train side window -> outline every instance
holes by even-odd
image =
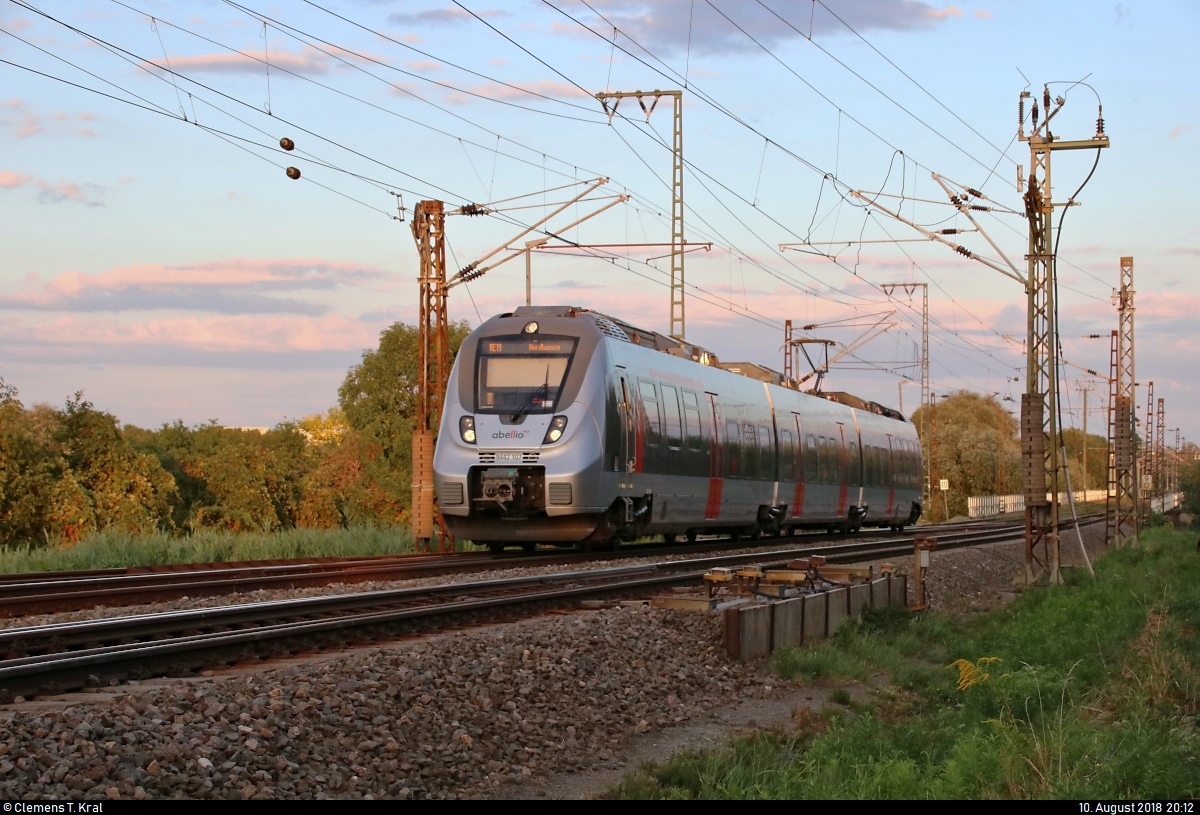
[[[856,487],[860,485],[861,477],[861,465],[859,457],[857,442],[851,441],[848,446],[849,452],[849,475],[847,481],[848,485],[852,487]]]
[[[881,452],[884,486],[894,486],[893,475],[892,455],[890,447],[882,447]]]
[[[677,388],[665,384],[661,386],[666,442],[668,446],[677,449],[682,446],[682,434],[680,408]]]
[[[646,434],[645,444],[658,445],[662,443],[662,436],[660,406],[657,397],[657,391],[654,383],[639,380],[639,393],[642,401]]]
[[[804,457],[805,461],[805,480],[809,483],[817,483],[819,476],[819,457],[818,448],[814,434],[806,434],[806,448]]]
[[[701,414],[699,408],[697,395],[692,391],[682,390],[684,422],[685,445],[689,450],[700,451],[704,449],[704,444],[702,432]]]
[[[866,485],[870,487],[874,487],[878,485],[876,448],[872,445],[864,445],[865,473],[866,481]]]
[[[733,478],[742,477],[741,468],[740,442],[741,438],[740,427],[736,421],[727,421],[726,444],[726,476]]]
[[[781,467],[780,472],[780,480],[786,482],[795,481],[794,459],[793,434],[788,430],[781,430],[779,434],[780,460]]]
[[[743,426],[742,436],[743,440],[743,476],[747,478],[758,478],[760,474],[759,466],[760,458],[760,453],[756,439],[755,427],[748,423]]]
[[[828,439],[823,436],[818,436],[817,440],[818,446],[818,470],[817,481],[820,483],[828,483],[829,469],[829,456]]]

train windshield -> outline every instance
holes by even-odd
[[[575,337],[535,336],[510,336],[480,339],[476,377],[476,412],[519,415],[554,412],[577,344]]]

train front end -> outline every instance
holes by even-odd
[[[498,550],[509,544],[531,547],[539,543],[572,543],[587,539],[602,521],[608,506],[602,469],[607,351],[603,335],[588,314],[566,308],[526,307],[488,320],[464,340],[451,374],[434,457],[435,482],[439,503],[449,531],[457,538]]]

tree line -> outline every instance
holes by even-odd
[[[59,543],[71,545],[102,529],[140,534],[158,530],[185,533],[202,529],[271,531],[279,529],[406,526],[411,496],[411,442],[417,395],[417,328],[398,323],[381,332],[379,347],[364,352],[360,363],[350,369],[338,391],[338,405],[324,414],[284,422],[264,433],[221,427],[214,422],[190,427],[178,421],[153,430],[121,424],[116,416],[96,408],[78,392],[60,408],[22,405],[17,390],[0,379],[0,545]],[[465,322],[450,326],[452,359],[470,329]]]
[[[318,528],[407,526],[411,494],[411,442],[417,398],[417,328],[398,323],[381,332],[379,347],[364,352],[361,361],[349,370],[338,392],[338,404],[326,413],[284,422],[264,433],[221,427],[214,422],[189,427],[178,421],[152,430],[122,424],[77,393],[61,408],[39,405],[24,407],[15,389],[0,379],[0,545],[77,542],[102,529],[137,534],[163,529],[183,534],[202,529],[270,531],[293,528]],[[925,407],[913,414],[926,457],[932,453],[933,501],[926,518],[967,515],[967,496],[1021,493],[1020,450],[1017,422],[996,398],[960,390],[932,407],[933,438],[925,438]],[[1107,487],[1107,459],[1105,438],[1069,428],[1063,433],[1073,488],[1084,489],[1082,447],[1088,446],[1086,484],[1094,490]],[[452,358],[470,330],[465,322],[451,326]],[[1186,486],[1200,485],[1200,462],[1191,462],[1183,473]],[[937,483],[945,477],[951,488],[943,497]],[[1188,494],[1200,510],[1199,486]]]

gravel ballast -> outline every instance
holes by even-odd
[[[120,697],[108,704],[83,704],[48,713],[10,712],[0,723],[0,796],[9,799],[80,798],[239,798],[488,797],[505,780],[616,764],[620,745],[640,733],[680,722],[711,707],[765,689],[761,666],[731,664],[720,647],[720,616],[619,606],[464,632],[377,649],[323,663],[209,684],[179,683],[160,690]]]

